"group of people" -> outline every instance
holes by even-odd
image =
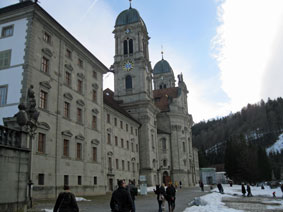
[[[247,196],[250,197],[252,196],[250,185],[251,184],[247,184],[246,189],[245,188],[244,183],[242,183],[241,188],[243,196],[245,196],[246,195],[246,191],[247,192]]]
[[[156,189],[154,191],[157,196],[157,199],[159,207],[159,212],[165,211],[165,201],[169,202],[168,203],[168,208],[169,212],[173,212],[175,208],[176,192],[176,190],[172,183],[169,183],[165,191],[165,187],[163,183],[160,187],[160,185],[156,185]]]

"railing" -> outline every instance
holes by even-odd
[[[0,145],[3,145],[12,147],[16,147],[18,148],[22,147],[22,135],[24,132],[13,129],[7,128],[9,127],[1,126],[0,124]]]

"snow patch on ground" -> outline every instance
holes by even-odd
[[[53,212],[53,209],[42,209],[43,212]]]
[[[283,149],[283,134],[281,134],[276,142],[270,147],[266,149],[267,154],[270,154],[272,152],[276,153],[280,153]]]
[[[88,200],[82,197],[76,197],[76,200],[77,202],[82,201],[90,201],[92,200]]]
[[[206,205],[196,206],[189,207],[184,210],[184,212],[220,212],[218,211],[225,212],[239,212],[243,210],[238,210],[226,207],[224,203],[221,202],[222,198],[224,197],[237,198],[242,195],[241,190],[241,185],[233,185],[233,187],[230,187],[230,185],[223,185],[224,191],[225,194],[221,194],[219,193],[217,188],[213,189],[211,193],[200,197],[202,201],[206,203]],[[261,189],[261,187],[259,187],[251,186],[251,192],[253,196],[258,196],[271,197],[274,195],[271,193],[275,192],[277,197],[281,197],[282,193],[280,188],[271,189],[269,186],[265,186],[265,189]],[[270,202],[282,204],[279,206],[268,206],[268,209],[282,209],[283,207],[283,200],[281,200],[275,199],[277,200],[269,201]]]

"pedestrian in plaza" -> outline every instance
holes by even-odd
[[[200,180],[199,185],[202,191],[204,191],[204,185],[202,181],[201,182]]]
[[[133,202],[134,210],[133,208],[132,212],[135,212],[135,196],[137,196],[138,192],[138,190],[135,186],[135,185],[134,181],[130,180],[129,181],[129,185],[128,183],[127,189],[131,196]]]
[[[134,210],[133,202],[130,194],[126,188],[126,185],[125,180],[118,180],[118,189],[115,190],[112,194],[111,200],[110,203],[110,207],[112,212],[130,212]]]
[[[250,185],[251,184],[247,184],[247,195],[248,197],[252,196]]]
[[[168,206],[169,212],[173,212],[175,207],[176,193],[176,188],[175,190],[174,185],[171,184],[173,183],[169,183],[169,184],[166,190],[166,198],[168,199],[166,199],[168,202]]]
[[[283,182],[280,187],[281,189],[282,195],[282,199],[283,197]]]
[[[182,187],[182,181],[180,181],[179,184],[180,190]]]
[[[224,191],[223,187],[221,183],[218,183],[217,186],[220,193],[223,194],[224,192]]]
[[[156,185],[156,189],[154,189],[155,194],[157,195],[157,199],[159,207],[159,212],[160,212],[164,211],[165,207],[164,209],[165,199],[165,190],[164,186],[162,186]]]
[[[74,194],[70,192],[70,189],[68,185],[64,185],[64,192],[61,192],[58,196],[54,207],[53,212],[79,212],[79,209],[76,201],[75,196]]]
[[[245,183],[242,183],[241,188],[243,196],[245,196],[246,192],[246,190],[244,184]]]

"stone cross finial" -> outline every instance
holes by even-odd
[[[132,0],[129,0],[130,4],[130,8],[132,8],[131,5]]]

